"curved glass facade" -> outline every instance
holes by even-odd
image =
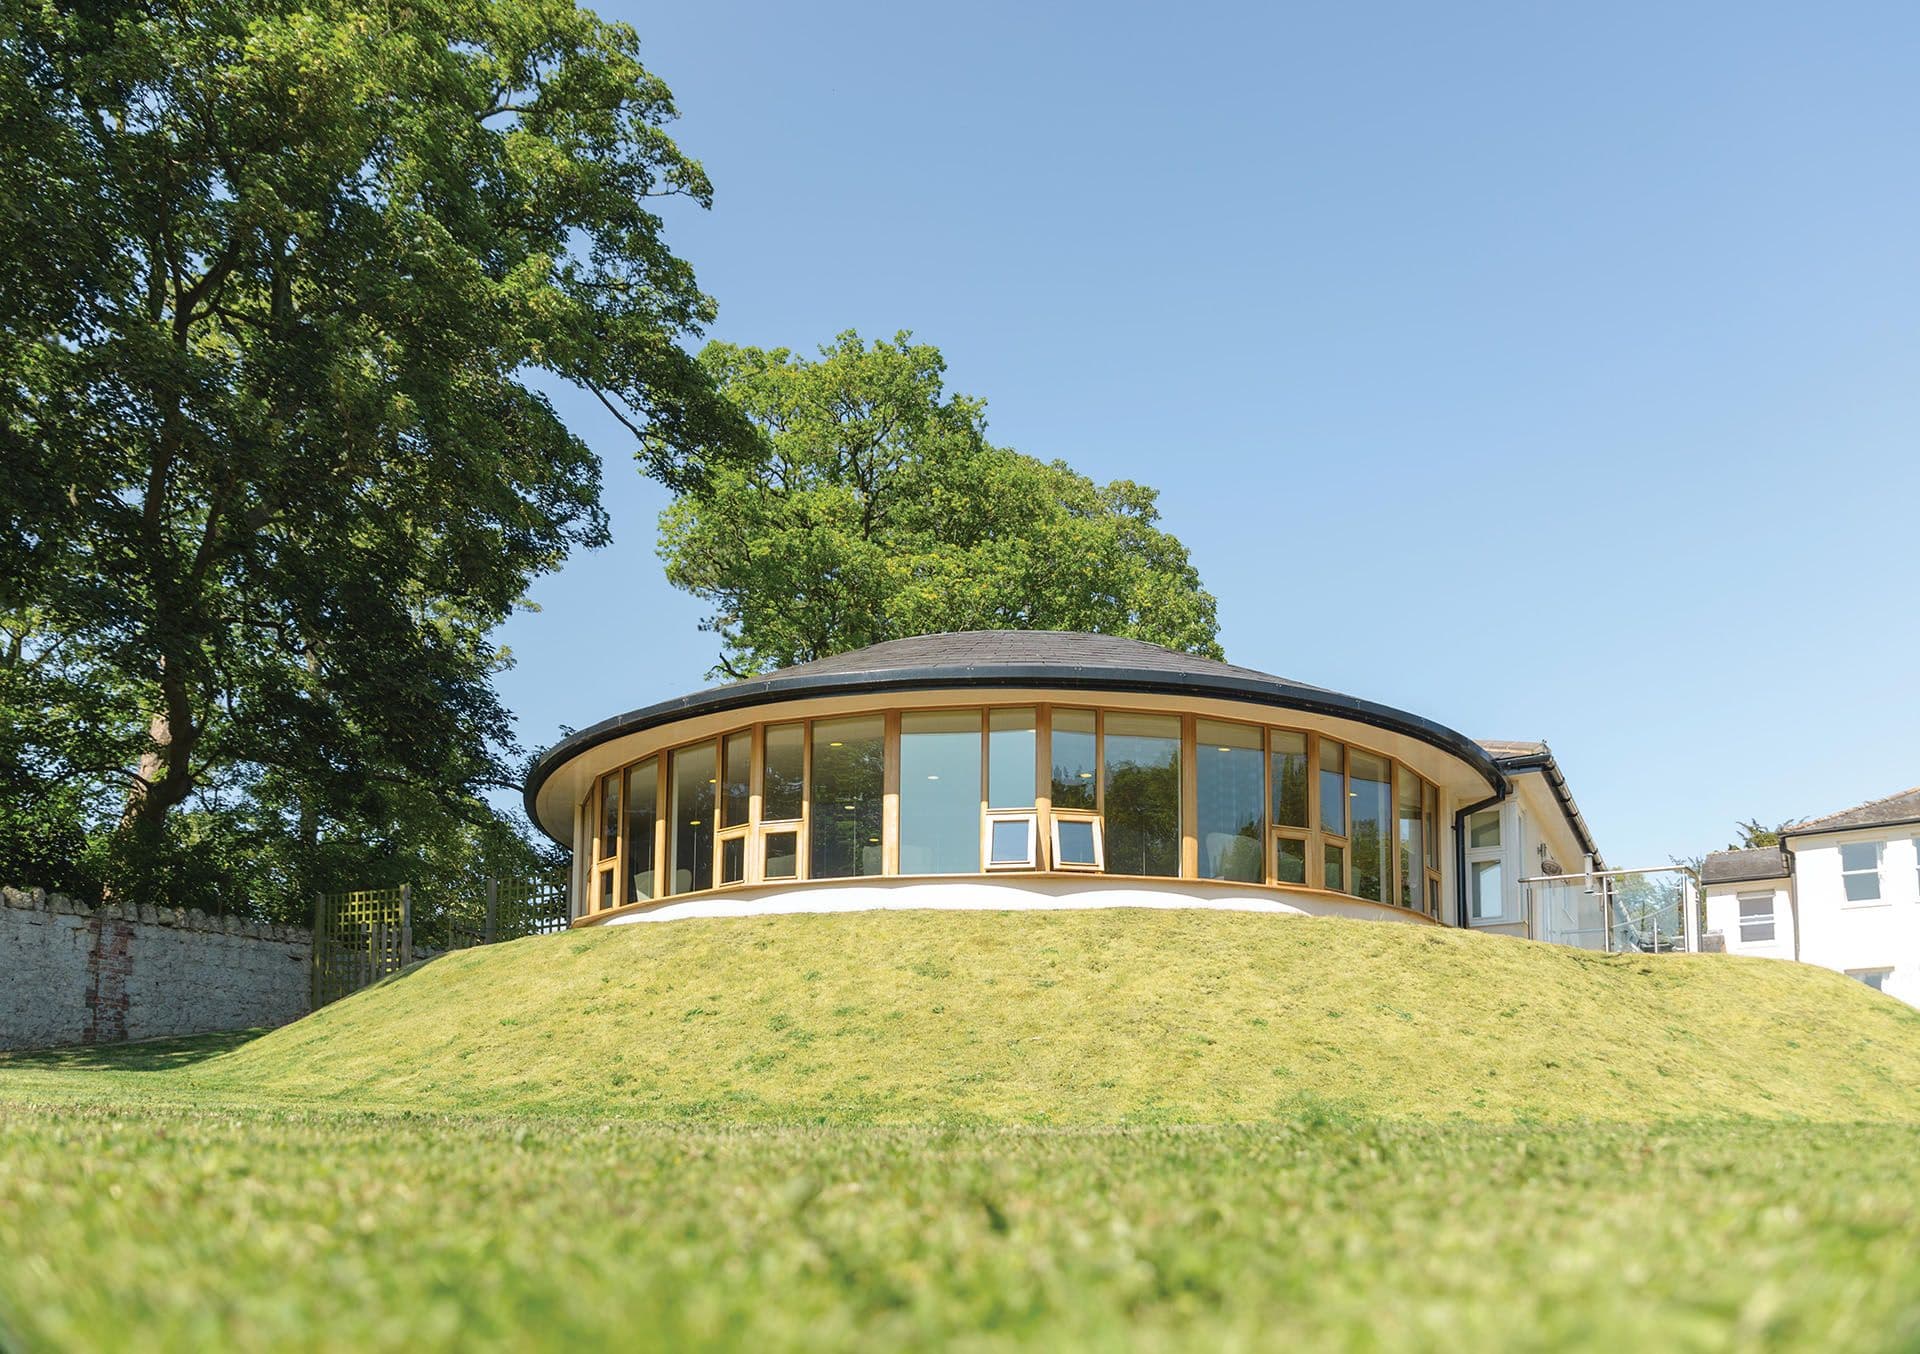
[[[1343,739],[1267,723],[1088,705],[1026,704],[883,711],[742,725],[707,739],[667,748],[599,777],[580,809],[591,867],[583,907],[595,914],[743,884],[884,876],[951,877],[1010,871],[1095,873],[1141,879],[1172,878],[1327,891],[1434,917],[1439,909],[1439,790],[1404,764]]]

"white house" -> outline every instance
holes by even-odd
[[[1912,1004],[1920,1006],[1920,786],[1784,830],[1780,848],[1717,852],[1707,857],[1702,873],[1708,937],[1719,936],[1728,952],[1801,960],[1840,971]]]

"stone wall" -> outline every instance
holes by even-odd
[[[283,1025],[307,1013],[310,1005],[311,934],[305,929],[213,917],[195,910],[110,904],[96,908],[43,890],[0,889],[0,1050],[117,1042],[162,1036]]]

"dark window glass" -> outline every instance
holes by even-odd
[[[1109,714],[1106,718],[1104,747],[1105,777],[1103,810],[1106,868],[1111,873],[1176,877],[1180,871],[1180,746],[1179,719],[1167,716]]]
[[[797,831],[787,830],[767,833],[765,837],[765,859],[764,874],[767,879],[792,879],[798,876],[798,845],[799,839]]]
[[[997,709],[989,712],[989,808],[1024,808],[1034,806],[1036,794],[1036,712],[1031,709]]]
[[[899,871],[904,874],[971,873],[980,870],[981,784],[981,717],[978,711],[910,712],[901,715],[901,763],[899,837]]]
[[[617,773],[604,776],[600,782],[600,823],[597,850],[599,859],[611,859],[617,854],[620,813],[619,777]]]
[[[1204,878],[1258,883],[1263,877],[1260,844],[1264,836],[1262,744],[1261,730],[1238,724],[1198,721],[1196,728],[1197,827],[1200,875]]]
[[[616,881],[615,870],[607,869],[600,873],[599,908],[604,909],[616,906],[618,900],[615,893]]]
[[[765,757],[762,810],[763,821],[792,821],[801,818],[803,801],[804,746],[803,729],[799,724],[769,726],[765,731]]]
[[[1054,710],[1052,716],[1051,748],[1052,778],[1052,807],[1090,810],[1096,807],[1097,750],[1094,712],[1080,710]]]
[[[1323,887],[1328,890],[1345,891],[1345,867],[1346,855],[1344,847],[1328,842],[1324,845],[1323,874]]]
[[[743,835],[725,839],[720,845],[720,882],[724,884],[738,883],[744,879],[746,842]]]
[[[1386,903],[1390,859],[1388,855],[1393,807],[1390,762],[1375,755],[1354,750],[1350,753],[1349,786],[1351,809],[1351,869],[1350,892],[1359,897]]]
[[[629,878],[627,901],[639,901],[652,898],[655,890],[655,827],[658,809],[657,759],[650,758],[631,769],[627,774],[626,808]]]
[[[1054,822],[1058,848],[1056,864],[1070,866],[1092,866],[1098,863],[1095,842],[1094,824],[1087,820],[1067,819]]]
[[[1309,809],[1307,739],[1305,734],[1275,729],[1272,734],[1272,767],[1273,819],[1276,825],[1307,828]]]
[[[710,743],[679,750],[670,757],[670,778],[672,849],[672,892],[676,894],[712,887],[715,792],[715,747]]]
[[[884,722],[878,715],[817,721],[812,725],[811,879],[876,876],[883,872],[882,838],[884,779]]]
[[[1284,884],[1306,884],[1307,846],[1305,840],[1281,838],[1276,840],[1276,880]]]
[[[748,824],[750,813],[751,768],[751,732],[743,731],[726,737],[722,744],[721,803],[721,826],[736,827]]]

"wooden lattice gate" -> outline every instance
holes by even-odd
[[[412,961],[411,890],[409,884],[391,888],[319,896],[313,944],[312,1003],[315,1009],[401,970]]]

